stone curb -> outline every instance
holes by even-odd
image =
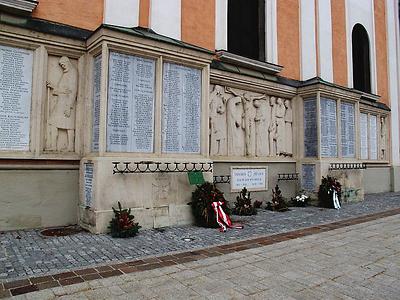
[[[245,240],[198,250],[143,259],[134,260],[122,263],[111,264],[98,267],[88,268],[51,275],[36,277],[8,282],[0,283],[0,299],[12,296],[20,295],[50,288],[75,284],[93,280],[149,270],[195,261],[207,258],[264,246],[323,232],[371,221],[382,218],[400,214],[400,208],[390,210],[325,224],[318,225],[293,231]]]

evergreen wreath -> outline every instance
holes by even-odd
[[[319,202],[320,206],[327,208],[334,208],[333,199],[332,200],[333,195],[333,191],[336,191],[340,205],[341,203],[341,191],[342,191],[340,182],[334,177],[328,176],[326,177],[322,177],[321,185],[319,186],[318,197]]]
[[[120,202],[118,200],[118,211],[112,207],[114,214],[114,218],[110,222],[108,228],[110,229],[110,233],[113,238],[126,238],[135,236],[140,228],[139,224],[134,222],[134,217],[131,213],[131,209],[122,209]]]
[[[225,213],[229,214],[229,209],[226,201],[224,197],[222,192],[215,187],[215,185],[209,182],[206,182],[201,185],[198,185],[196,189],[192,194],[192,200],[189,204],[191,205],[192,211],[195,221],[198,226],[214,228],[218,228],[219,226],[216,220],[215,212],[212,206],[212,202],[222,202],[222,206],[221,206]]]

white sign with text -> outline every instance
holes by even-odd
[[[240,191],[245,186],[249,191],[264,191],[268,189],[268,167],[231,167],[231,191]]]

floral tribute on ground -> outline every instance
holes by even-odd
[[[244,228],[241,225],[233,224],[229,216],[230,210],[222,192],[216,188],[214,184],[206,182],[204,184],[197,186],[196,190],[192,194],[192,200],[190,204],[192,209],[193,214],[197,225],[204,227],[218,228],[219,226],[221,232],[225,232],[229,228]]]
[[[111,236],[115,238],[126,238],[135,236],[140,228],[139,224],[134,222],[134,217],[131,213],[131,209],[123,209],[119,201],[118,202],[118,211],[112,207],[114,214],[114,218],[110,222],[109,228]]]
[[[318,195],[319,202],[321,207],[340,209],[341,207],[341,185],[339,181],[337,181],[337,179],[333,177],[328,176],[326,177],[327,178],[323,177],[322,178],[321,184],[319,188]]]
[[[300,193],[296,196],[292,198],[291,197],[292,204],[293,206],[298,207],[304,207],[308,206],[308,203],[310,199],[310,197],[305,194],[304,191],[300,191]]]
[[[244,187],[239,194],[236,199],[234,211],[234,214],[248,216],[257,214],[257,211],[253,205],[252,206],[250,192]]]
[[[272,188],[272,201],[267,203],[266,209],[268,210],[282,212],[288,211],[289,209],[287,204],[278,185],[277,184],[273,190]]]

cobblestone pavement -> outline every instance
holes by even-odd
[[[292,208],[290,212],[281,213],[259,210],[258,215],[249,217],[235,218],[244,224],[245,228],[241,230],[230,230],[225,233],[221,233],[217,230],[190,226],[169,227],[162,230],[142,230],[134,239],[113,239],[107,235],[95,235],[85,232],[70,236],[45,238],[40,235],[38,230],[28,230],[0,233],[0,282],[6,282],[28,277],[59,273],[63,271],[78,269],[85,267],[100,265],[153,256],[173,252],[209,247],[249,238],[294,230],[320,224],[332,222],[358,216],[387,210],[400,207],[400,193],[382,193],[384,194],[367,195],[365,202],[345,205],[341,210],[323,209],[314,207],[300,208]],[[190,242],[183,241],[184,237],[190,237],[194,240]]]
[[[49,289],[15,297],[15,299],[135,299],[272,299],[363,299],[400,299],[400,217],[396,215],[365,223],[346,227],[270,245],[158,269],[91,281],[73,285]]]

